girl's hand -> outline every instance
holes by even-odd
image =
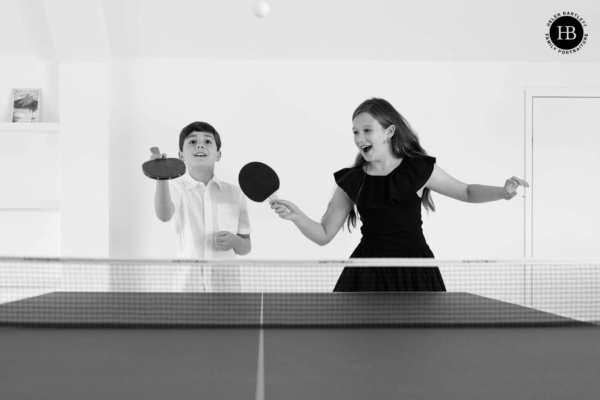
[[[277,213],[279,217],[286,220],[293,221],[299,219],[302,213],[298,207],[293,203],[289,201],[279,199],[275,201],[270,201],[271,208]]]
[[[506,200],[510,200],[517,195],[517,190],[519,186],[529,187],[529,183],[524,180],[513,176],[512,178],[506,180],[502,193],[502,197]]]

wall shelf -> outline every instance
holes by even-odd
[[[53,132],[57,133],[60,127],[59,123],[18,123],[4,122],[0,122],[0,132]]]
[[[60,201],[29,201],[7,200],[0,200],[0,211],[5,211],[9,210],[18,211],[25,211],[29,210],[34,211],[60,211]]]

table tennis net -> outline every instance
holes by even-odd
[[[0,258],[0,326],[111,327],[286,327],[319,326],[328,327],[361,326],[365,327],[511,326],[600,325],[600,261],[578,260],[459,260],[403,259],[304,260],[131,260]],[[343,268],[433,268],[439,268],[448,292],[391,292],[332,293]]]

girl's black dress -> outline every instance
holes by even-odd
[[[362,240],[349,258],[435,258],[422,233],[421,198],[415,193],[423,187],[431,175],[436,159],[428,155],[414,158],[404,157],[400,165],[386,176],[370,176],[360,167],[346,168],[334,173],[336,182],[356,205],[362,224]],[[345,267],[333,290],[338,292],[359,291],[445,291],[445,285],[438,267],[417,268],[405,267],[396,268],[384,267]]]

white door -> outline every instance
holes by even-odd
[[[532,230],[531,257],[536,258],[600,258],[600,95],[596,97],[533,97],[532,102],[532,148],[531,205]]]
[[[600,259],[600,89],[572,90],[566,89],[542,90],[528,91],[527,121],[528,119],[526,165],[528,169],[527,177],[531,184],[526,210],[526,256],[536,259],[562,260],[584,258]],[[599,301],[597,288],[600,281],[600,268],[581,267],[574,263],[565,262],[556,266],[541,265],[529,269],[530,304],[535,307],[575,317],[590,318],[590,311],[597,318],[596,312],[590,306]]]

